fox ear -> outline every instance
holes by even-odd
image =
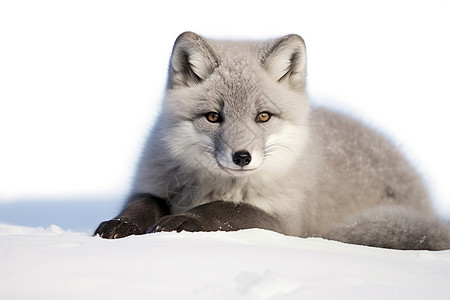
[[[306,73],[306,50],[304,40],[299,35],[291,34],[271,42],[268,47],[262,50],[261,60],[261,64],[273,79],[280,83],[287,84],[294,89],[303,89],[305,85]]]
[[[174,45],[170,62],[168,87],[173,88],[181,86],[193,86],[205,80],[213,71],[217,64],[217,59],[212,49],[204,39],[198,35],[192,32],[185,32],[179,35]]]

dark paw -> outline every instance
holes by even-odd
[[[147,230],[147,233],[160,232],[166,232],[175,231],[179,232],[184,231],[188,231],[192,232],[199,231],[209,231],[199,220],[193,217],[184,215],[171,215],[162,218],[152,227]]]
[[[94,236],[98,235],[103,238],[111,239],[122,238],[131,235],[137,235],[145,233],[143,229],[136,224],[119,218],[118,219],[114,219],[107,221],[102,222],[98,227],[94,234]]]

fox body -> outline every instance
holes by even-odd
[[[149,232],[180,230],[196,231],[237,230],[247,228],[263,228],[294,236],[304,237],[317,236],[351,243],[400,249],[450,249],[450,229],[434,215],[427,191],[420,177],[394,145],[383,136],[360,122],[338,112],[310,106],[305,88],[306,78],[306,51],[303,39],[297,35],[288,35],[277,39],[261,42],[242,42],[209,40],[190,32],[184,32],[176,40],[170,62],[168,83],[161,113],[145,145],[137,170],[131,195],[118,217],[101,223],[96,233],[108,239]]]

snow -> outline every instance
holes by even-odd
[[[130,237],[116,240],[107,240],[92,236],[85,232],[66,231],[55,225],[45,228],[22,227],[2,224],[0,228],[0,299],[139,299],[144,298],[181,299],[415,299],[447,299],[450,292],[450,251],[431,252],[427,251],[401,251],[349,245],[317,238],[301,239],[259,229],[244,230],[235,232],[161,233]]]

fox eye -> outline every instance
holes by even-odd
[[[221,121],[221,118],[219,114],[215,112],[208,112],[205,116],[208,121],[212,123],[216,123]]]
[[[256,122],[266,122],[270,120],[271,116],[271,114],[267,112],[262,112],[258,114],[256,118]]]

